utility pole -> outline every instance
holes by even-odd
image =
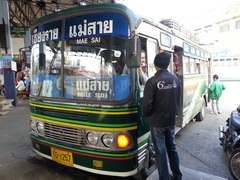
[[[0,46],[1,50],[0,53],[2,53],[0,57],[2,61],[2,69],[4,73],[5,89],[5,95],[6,99],[14,99],[12,105],[15,106],[17,105],[17,91],[15,87],[15,73],[11,68],[11,64],[13,52],[12,44],[12,40],[10,32],[10,23],[8,1],[6,0],[0,0],[0,31],[4,31],[0,33]]]

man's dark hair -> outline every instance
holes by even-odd
[[[218,75],[215,74],[213,77],[213,78],[218,79]]]

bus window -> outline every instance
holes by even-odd
[[[189,66],[190,68],[189,62],[189,58],[187,56],[183,56],[183,69],[184,73],[183,71],[184,74],[189,74],[190,72]]]
[[[169,69],[170,71],[174,73],[174,75],[178,76],[182,76],[183,74],[183,68],[184,68],[183,64],[184,64],[182,59],[183,55],[183,48],[182,48],[178,46],[174,46],[174,51],[172,55],[173,57],[172,56],[173,62],[173,66],[169,66],[169,68],[173,68],[174,69]]]
[[[190,65],[189,63],[190,67],[190,72],[191,74],[195,74],[196,73],[195,68],[195,62],[194,58],[190,58]]]
[[[147,43],[147,49],[148,65],[148,71],[149,75],[148,73],[149,77],[155,76],[153,75],[157,72],[156,71],[154,64],[154,59],[156,55],[158,52],[158,48],[157,41],[150,39],[152,40],[148,40]]]
[[[180,66],[179,59],[179,53],[178,52],[174,52],[173,55],[173,67],[174,71],[173,69],[174,74],[178,76],[179,74],[180,67],[178,66]]]
[[[64,97],[70,99],[92,100],[94,99],[102,101],[117,101],[122,100],[127,98],[130,92],[130,78],[129,74],[122,75],[124,66],[125,66],[124,49],[119,50],[121,45],[126,43],[125,38],[109,36],[102,36],[101,39],[102,43],[92,43],[92,37],[86,38],[84,39],[85,43],[84,45],[78,44],[79,39],[72,40],[74,39],[66,40],[65,43],[65,60],[64,69],[71,69],[72,74],[65,75],[65,90]]]
[[[204,56],[204,52],[202,51],[200,51],[200,57],[205,58]]]
[[[195,56],[196,50],[195,48],[191,46],[190,48],[190,52],[193,56],[194,54]]]
[[[208,73],[209,62],[205,61],[204,62],[204,67],[203,65],[204,71],[204,73]]]
[[[188,44],[184,43],[183,44],[184,53],[189,54],[190,48],[190,46]]]
[[[145,50],[141,50],[141,61],[140,66],[138,70],[139,74],[139,81],[140,85],[145,85],[147,80],[148,80],[148,72],[147,59],[147,55]]]
[[[199,74],[201,73],[200,68],[200,62],[197,62],[196,65],[196,73]]]
[[[206,65],[204,61],[200,61],[200,73],[203,73],[201,74],[206,73],[205,65],[206,67]]]
[[[161,45],[165,46],[169,48],[171,47],[171,36],[168,35],[164,33],[161,33],[160,35],[160,39]]]
[[[200,50],[198,49],[196,49],[196,56],[200,57]]]
[[[33,45],[32,57],[34,57],[32,63],[33,67],[32,72],[32,78],[31,93],[34,95],[39,95],[49,97],[60,97],[60,92],[59,87],[57,83],[60,76],[61,62],[61,56],[60,49],[59,44],[60,46],[61,41],[50,41],[45,43],[41,43]]]

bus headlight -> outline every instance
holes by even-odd
[[[88,132],[87,136],[87,140],[90,144],[95,145],[98,143],[98,138],[97,133],[93,132]]]
[[[43,122],[38,122],[36,126],[37,127],[37,131],[42,135],[44,135],[44,126]]]
[[[32,119],[30,122],[30,127],[32,131],[35,131],[36,127],[35,123]]]
[[[114,138],[113,134],[104,134],[102,137],[102,143],[107,147],[112,147],[114,144]]]

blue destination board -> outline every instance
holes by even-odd
[[[119,14],[109,13],[103,13],[101,14],[94,14],[79,16],[73,17],[66,19],[65,39],[72,39],[85,37],[92,36],[113,35],[128,35],[128,23],[127,18]]]
[[[61,40],[62,28],[62,20],[53,22],[38,26],[37,27],[33,29],[31,37],[32,44],[34,44],[38,43],[51,41],[56,40]]]

